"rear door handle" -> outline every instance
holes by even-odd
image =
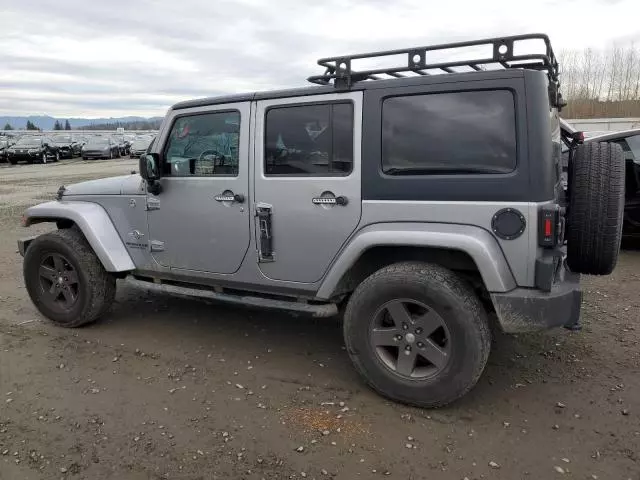
[[[336,205],[345,206],[349,203],[347,197],[343,196],[336,197],[316,197],[312,199],[312,203],[316,205]]]
[[[214,199],[219,202],[230,202],[243,203],[245,200],[245,196],[242,194],[233,194],[233,192],[225,192],[223,193],[215,196]]]

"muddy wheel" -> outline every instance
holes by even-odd
[[[573,272],[588,274],[605,275],[611,273],[616,266],[622,235],[624,203],[625,165],[621,146],[611,143],[587,143],[578,146],[569,170],[569,203],[567,217],[567,262]]]
[[[448,404],[468,392],[476,383],[484,368],[489,354],[491,337],[486,314],[479,300],[470,287],[459,277],[449,270],[437,265],[415,262],[407,262],[388,266],[373,274],[358,286],[347,305],[344,321],[344,336],[348,352],[356,368],[370,386],[383,395],[394,400],[422,407],[438,407]]]
[[[33,302],[41,313],[57,325],[68,327],[77,327],[92,322],[108,311],[114,300],[116,285],[115,277],[106,271],[80,231],[76,229],[65,229],[39,236],[31,243],[25,254],[23,270],[26,287]]]

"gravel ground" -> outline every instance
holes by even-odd
[[[355,374],[344,351],[339,322],[227,306],[154,294],[120,283],[116,304],[106,319],[85,329],[67,330],[50,326],[35,310],[24,289],[16,239],[52,228],[46,224],[23,230],[18,223],[24,207],[52,197],[60,184],[128,172],[137,166],[134,160],[94,162],[68,161],[55,165],[0,167],[0,479],[242,479],[355,478],[430,479],[640,479],[640,329],[640,251],[626,249],[613,276],[584,279],[583,331],[575,333],[559,330],[533,335],[496,335],[487,369],[476,389],[449,408],[427,411],[394,404],[372,393]]]

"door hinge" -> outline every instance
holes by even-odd
[[[160,208],[160,200],[156,198],[152,197],[147,197],[146,208],[147,211],[155,210],[159,210]]]
[[[151,252],[161,252],[165,250],[164,242],[156,240],[151,240],[150,243],[150,248]]]
[[[275,261],[275,253],[273,248],[272,225],[272,205],[264,203],[256,203],[256,225],[259,237],[258,238],[258,260],[262,263]]]

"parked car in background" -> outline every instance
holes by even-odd
[[[6,162],[7,160],[7,151],[13,143],[15,143],[11,138],[7,137],[2,137],[4,138],[0,138],[0,162]]]
[[[142,154],[146,153],[147,150],[153,139],[150,135],[149,137],[140,137],[134,140],[131,145],[130,150],[130,154],[129,154],[131,158],[139,158]]]
[[[82,157],[84,160],[93,159],[111,159],[120,157],[120,152],[119,145],[112,140],[111,137],[103,136],[105,137],[96,136],[88,139],[86,144],[82,147]]]
[[[59,161],[60,157],[59,149],[55,145],[50,137],[38,136],[29,136],[22,136],[16,143],[7,149],[7,158],[10,163],[14,165],[21,161],[29,163],[39,162],[45,164],[51,161]]]
[[[82,145],[70,134],[59,134],[51,137],[53,143],[59,150],[61,158],[73,158],[81,154]]]
[[[122,134],[115,134],[110,136],[113,143],[117,145],[119,150],[119,156],[123,156],[128,155],[129,151],[129,145]]]
[[[595,142],[609,142],[617,144],[621,146],[623,151],[625,162],[625,201],[623,231],[623,236],[628,237],[636,237],[640,238],[640,129],[633,129],[624,131],[605,134],[584,139],[584,143]]]

